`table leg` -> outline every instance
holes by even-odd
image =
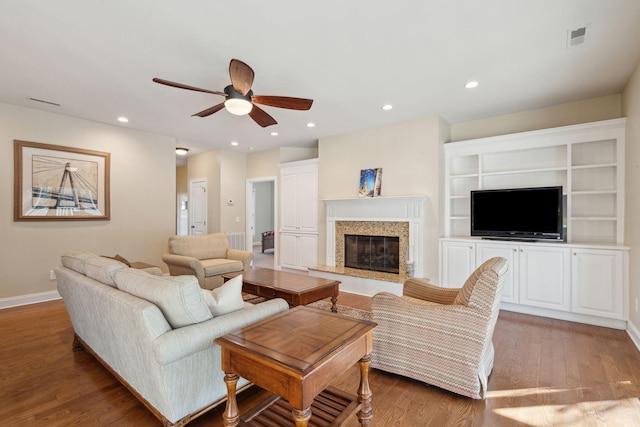
[[[356,414],[361,425],[364,426],[369,425],[373,416],[371,401],[372,393],[369,386],[368,375],[370,363],[370,356],[366,355],[359,361],[360,373],[361,374],[359,390],[358,391],[358,400],[362,405],[361,410]]]
[[[337,303],[337,299],[338,299],[337,295],[335,295],[331,297],[331,304],[332,302],[331,312],[336,313],[338,312]]]
[[[306,427],[308,426],[308,422],[311,416],[311,408],[307,408],[303,410],[299,410],[293,409],[292,412],[293,418],[296,427]]]
[[[226,407],[225,411],[223,415],[223,425],[226,427],[233,427],[238,426],[239,419],[238,408],[236,398],[236,386],[239,379],[238,375],[230,373],[225,373],[225,377],[224,380],[226,384],[227,388],[227,398]]]

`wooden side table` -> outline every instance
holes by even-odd
[[[246,426],[257,425],[261,418],[267,418],[290,408],[291,412],[290,422],[294,422],[296,427],[306,427],[314,413],[324,418],[331,417],[334,425],[340,425],[355,412],[361,425],[368,425],[372,417],[371,394],[368,381],[369,357],[372,347],[372,330],[377,326],[374,322],[356,319],[305,306],[299,306],[255,324],[216,339],[215,343],[222,347],[222,362],[228,393],[227,407],[223,416],[225,426]],[[236,399],[236,385],[240,376],[276,395],[251,410],[240,419]],[[356,363],[359,363],[361,376],[356,398],[328,385]],[[334,407],[324,413],[328,401]]]

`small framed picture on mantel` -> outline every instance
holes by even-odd
[[[372,169],[365,169],[361,170],[360,175],[360,179],[358,195],[360,197],[379,197],[381,194],[381,190],[382,168],[374,168]]]

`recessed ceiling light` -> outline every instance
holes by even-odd
[[[382,109],[386,111],[393,109],[393,105],[390,104],[386,104],[382,106]]]
[[[309,122],[308,124],[307,122],[307,127],[312,128],[316,126],[315,123]]]
[[[122,123],[127,123],[129,121],[128,118],[124,117],[125,116],[121,116],[117,118],[118,121]]]
[[[270,133],[272,134],[269,135],[274,136],[278,136],[278,132],[274,132],[276,131]]]
[[[479,83],[476,81],[469,81],[463,86],[468,89],[469,89],[477,87]]]
[[[236,141],[232,141],[231,144],[233,146],[237,146],[240,144]]]

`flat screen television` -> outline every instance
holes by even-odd
[[[524,188],[471,191],[471,235],[486,238],[506,239],[547,240],[563,240],[563,217],[562,186],[548,187]]]

